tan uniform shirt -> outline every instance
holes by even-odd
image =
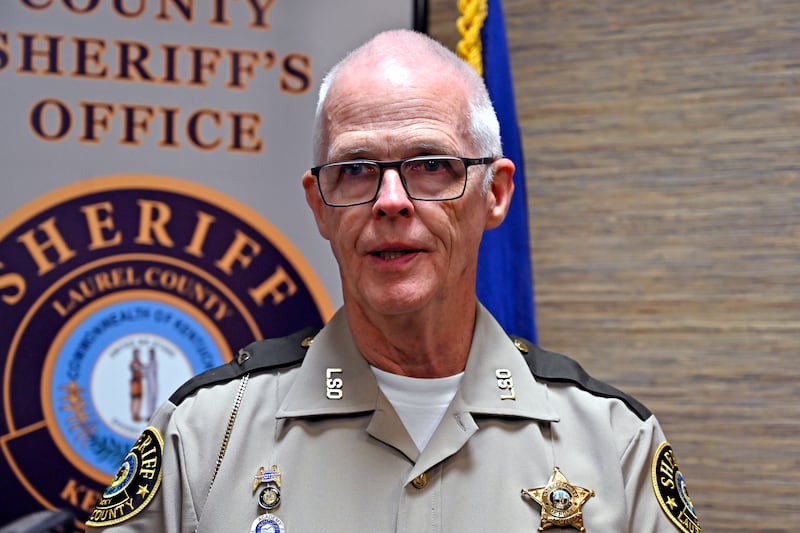
[[[254,490],[254,477],[260,467],[280,469],[280,506],[269,512],[282,520],[286,532],[535,532],[542,522],[542,505],[522,494],[522,490],[546,487],[557,465],[569,485],[595,491],[582,507],[581,521],[588,533],[624,533],[673,532],[681,529],[661,507],[654,488],[653,460],[665,438],[656,419],[641,407],[640,415],[619,398],[598,396],[569,381],[537,380],[519,350],[485,309],[480,307],[468,362],[459,390],[427,447],[420,454],[355,346],[342,311],[317,335],[301,365],[250,375],[241,400],[223,460],[212,484],[221,446],[242,378],[198,390],[177,405],[163,404],[150,423],[164,436],[162,480],[151,502],[136,515],[109,529],[113,531],[182,532],[248,532],[254,519],[264,511],[257,502],[263,483]],[[547,508],[551,521],[562,492],[551,490]],[[555,522],[548,531],[576,531]],[[668,464],[666,472],[674,482],[677,465]],[[559,360],[549,366],[557,374]],[[702,531],[687,524],[684,531]]]

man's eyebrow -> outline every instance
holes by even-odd
[[[429,143],[425,142],[403,148],[406,157],[412,157],[420,155],[448,155],[454,153],[454,149],[450,146],[446,146],[440,143]],[[358,159],[376,159],[370,155],[374,153],[374,149],[364,146],[358,146],[342,150],[338,150],[332,153],[330,161],[344,161]]]
[[[354,159],[368,159],[367,154],[370,154],[370,149],[365,147],[355,147],[345,150],[337,151],[332,154],[331,161],[336,161]]]
[[[418,146],[418,152],[422,154],[423,153],[436,154],[448,154],[453,152],[452,147],[447,146],[437,143],[423,143]]]

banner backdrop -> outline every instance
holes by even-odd
[[[227,361],[235,350],[258,338],[282,335],[306,325],[321,325],[341,302],[338,273],[327,243],[320,238],[304,200],[299,178],[311,164],[311,126],[320,77],[345,53],[381,29],[414,26],[415,8],[412,2],[353,0],[330,2],[259,0],[4,0],[0,5],[0,307],[0,360],[3,374],[0,425],[0,477],[4,496],[0,511],[0,526],[36,510],[68,509],[81,525],[155,408],[190,376]]]

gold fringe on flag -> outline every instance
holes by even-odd
[[[480,33],[488,11],[487,0],[458,0],[458,8],[462,16],[458,18],[456,22],[461,39],[457,44],[456,49],[456,53],[475,68],[482,77],[483,75],[482,46]]]

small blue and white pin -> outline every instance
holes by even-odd
[[[251,526],[250,533],[285,533],[285,528],[281,519],[274,515],[268,513],[264,513],[255,519]]]
[[[255,492],[259,485],[263,483],[274,483],[279,489],[281,485],[281,474],[277,465],[272,465],[271,470],[266,470],[263,466],[259,468],[254,478],[253,487],[253,492]]]

